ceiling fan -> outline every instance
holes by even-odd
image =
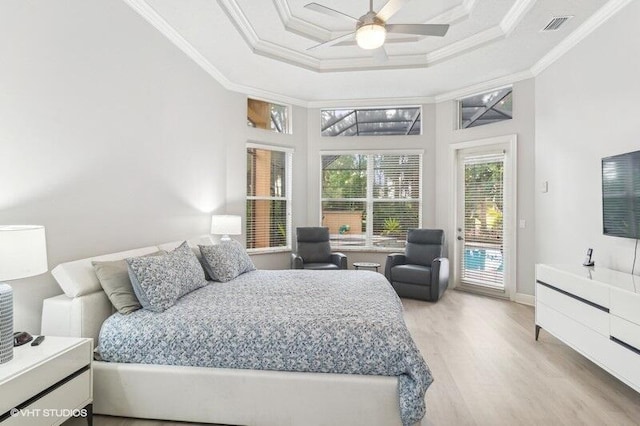
[[[305,5],[305,8],[334,17],[348,20],[356,25],[354,31],[311,47],[307,50],[334,45],[354,37],[359,47],[368,50],[379,49],[386,56],[383,46],[385,42],[387,33],[395,33],[443,37],[449,29],[449,24],[387,24],[387,21],[409,0],[390,0],[376,13],[373,9],[373,0],[369,0],[369,12],[358,18],[354,17],[331,8],[313,2]]]

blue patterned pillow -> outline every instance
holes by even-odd
[[[235,240],[222,242],[216,245],[199,246],[206,270],[213,280],[224,282],[229,281],[242,274],[256,269],[254,265],[243,246]]]
[[[171,252],[161,256],[151,257],[136,257],[127,259],[128,269],[134,291],[143,308],[156,312],[161,312],[174,305],[180,297],[207,284],[201,264],[185,241],[183,244]]]

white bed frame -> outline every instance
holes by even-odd
[[[117,416],[194,422],[268,426],[299,425],[378,425],[382,426],[401,425],[396,377],[268,371],[117,363],[94,361],[94,413]],[[60,264],[52,272],[65,294],[44,300],[41,334],[55,336],[92,337],[96,347],[101,324],[113,311],[112,305],[101,288],[91,264],[91,260],[114,260],[151,253],[160,249],[171,250],[181,243],[176,242]],[[189,241],[191,246],[212,242],[208,236]]]

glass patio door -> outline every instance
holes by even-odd
[[[508,204],[505,198],[505,169],[506,151],[485,148],[458,151],[457,170],[458,175],[456,235],[457,265],[457,284],[463,288],[500,293],[505,293],[505,262],[507,255],[505,244],[505,216],[510,213],[504,209]]]

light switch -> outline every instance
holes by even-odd
[[[543,193],[547,193],[548,191],[548,181],[543,181],[541,185],[541,192]]]
[[[526,228],[526,220],[524,219],[520,219],[519,222],[519,228],[523,229]]]

